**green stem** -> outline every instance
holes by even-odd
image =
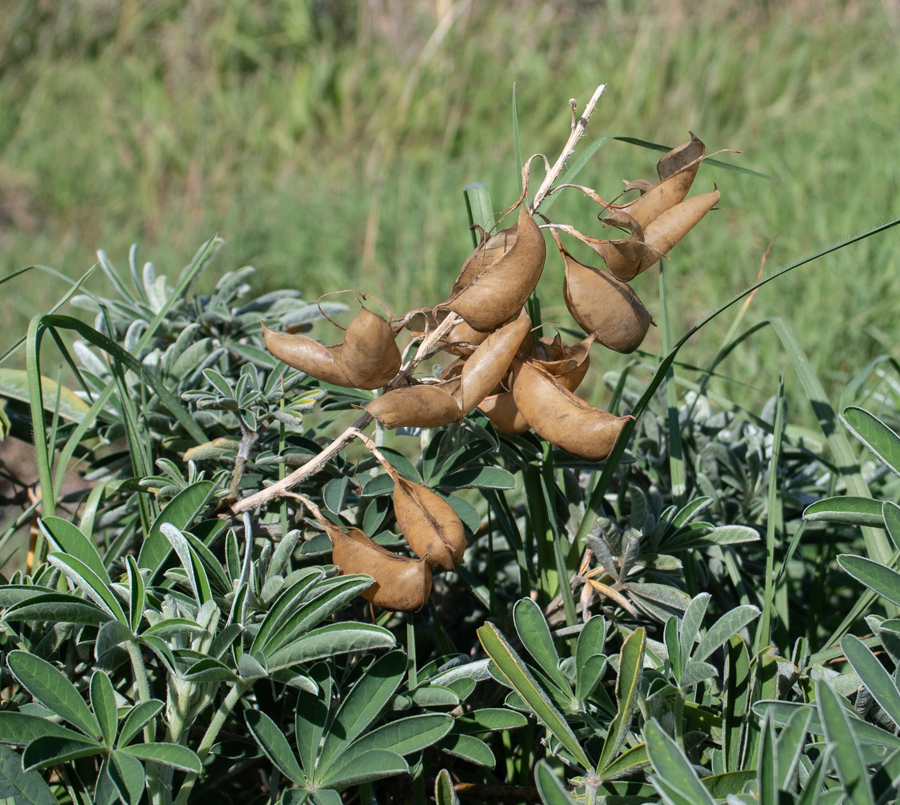
[[[219,733],[231,712],[239,700],[250,687],[246,682],[235,683],[216,711],[198,748],[197,753],[202,766],[216,740]],[[174,805],[187,805],[192,789],[200,773],[189,773],[183,782]]]
[[[150,701],[152,697],[145,665],[139,643],[130,639],[126,644],[132,667],[139,699],[143,703]],[[161,785],[161,780],[157,764],[147,763],[148,794],[152,805],[165,805],[167,800],[166,791]],[[155,741],[155,720],[151,720],[143,729],[144,743],[151,743]]]

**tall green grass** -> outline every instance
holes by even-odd
[[[793,2],[776,11],[766,4],[590,3],[396,3],[379,12],[369,3],[316,4],[286,0],[51,4],[17,0],[0,8],[0,185],[0,239],[5,273],[39,262],[78,276],[92,264],[97,246],[123,261],[130,242],[140,242],[142,255],[168,268],[187,262],[195,244],[218,232],[227,240],[227,263],[251,263],[259,268],[258,288],[294,282],[309,298],[336,287],[365,287],[400,311],[442,299],[471,245],[461,191],[471,181],[486,181],[497,204],[513,202],[518,179],[509,120],[512,87],[515,82],[523,151],[555,151],[569,133],[568,97],[584,102],[598,82],[609,84],[591,133],[628,134],[675,146],[693,129],[712,149],[741,148],[744,156],[725,158],[779,178],[775,183],[704,166],[697,187],[723,189],[722,208],[672,253],[667,269],[672,333],[676,336],[756,278],[765,248],[777,236],[768,259],[769,269],[897,214],[900,166],[893,158],[900,55],[894,45],[900,18],[886,6]],[[893,309],[900,287],[896,233],[830,256],[759,292],[744,324],[779,314],[791,322],[819,375],[841,385],[875,353],[897,354]],[[621,143],[609,143],[578,178],[608,197],[617,194],[623,178],[651,177],[658,154]],[[9,333],[21,333],[29,316],[47,307],[66,290],[43,282],[17,284],[0,305]],[[721,371],[750,386],[779,351],[774,335],[764,331],[722,365]],[[598,234],[595,211],[576,195],[559,199],[552,214]],[[648,275],[633,284],[649,308],[658,312],[658,283]],[[565,320],[561,291],[541,300],[546,321]],[[703,355],[729,325],[724,320],[704,333]],[[551,257],[545,270],[561,279],[562,263]],[[702,362],[689,343],[682,358]]]

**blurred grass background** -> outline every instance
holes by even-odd
[[[705,166],[694,190],[722,189],[723,203],[670,256],[675,335],[755,280],[765,248],[776,238],[766,265],[769,270],[900,213],[898,143],[900,3],[896,0],[691,2],[687,0],[507,0],[503,2],[382,0],[5,0],[0,7],[0,246],[3,275],[37,262],[79,277],[94,261],[97,247],[124,266],[130,243],[140,243],[139,257],[174,275],[204,239],[219,232],[229,243],[215,270],[256,265],[255,289],[295,286],[308,298],[349,286],[375,293],[397,312],[443,300],[471,246],[462,191],[469,182],[487,182],[496,208],[512,204],[518,193],[512,138],[511,93],[516,84],[523,151],[556,156],[570,129],[569,97],[585,103],[599,82],[608,86],[584,143],[601,134],[629,135],[675,146],[695,131],[712,150],[737,147],[744,155],[722,158],[779,178],[777,183]],[[779,314],[789,319],[823,379],[839,387],[877,353],[897,355],[898,229],[796,271],[758,292],[745,324]],[[66,290],[63,284],[31,272],[5,286],[0,302],[5,347]],[[622,179],[652,178],[659,154],[617,142],[604,147],[578,179],[608,198],[620,192]],[[734,354],[720,370],[751,386],[784,363],[774,335],[764,330]],[[544,316],[570,326],[561,293],[562,262],[551,253],[541,288]],[[551,217],[597,235],[596,207],[574,193],[556,202]],[[703,332],[682,356],[687,362],[708,363],[731,319],[730,315]],[[659,320],[655,270],[632,284]]]

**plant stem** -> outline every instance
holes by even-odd
[[[233,686],[216,711],[198,748],[197,753],[202,765],[209,753],[220,731],[232,710],[243,695],[250,687],[249,683],[237,682]],[[181,786],[175,805],[187,805],[192,789],[200,773],[189,773]]]
[[[131,663],[139,700],[143,703],[150,701],[152,697],[146,672],[146,668],[139,645],[136,641],[129,640],[126,644]],[[152,805],[164,805],[166,798],[165,790],[160,784],[160,776],[157,764],[147,763],[148,794]],[[150,720],[143,730],[145,744],[155,742],[154,720]]]

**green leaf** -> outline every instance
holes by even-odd
[[[372,781],[408,772],[409,768],[405,760],[398,754],[383,750],[373,750],[360,755],[352,755],[342,758],[342,762],[334,765],[327,769],[325,777],[320,781],[320,785],[335,788],[342,788],[349,785]]]
[[[446,769],[441,769],[435,781],[435,805],[460,805],[460,801],[456,794],[450,775]]]
[[[133,556],[129,555],[127,558],[127,572],[129,584],[130,599],[129,620],[129,624],[133,633],[138,633],[143,613],[146,595],[145,586],[137,564]]]
[[[834,747],[834,762],[848,798],[855,805],[875,805],[868,775],[859,744],[854,740],[847,740],[852,734],[848,716],[836,693],[822,680],[817,680],[815,685],[817,706],[825,732],[825,737]]]
[[[100,726],[72,682],[50,663],[31,654],[17,650],[10,653],[7,658],[7,663],[11,672],[36,700],[92,738],[100,736]]]
[[[790,717],[777,741],[777,754],[780,779],[778,786],[781,790],[790,790],[804,754],[807,731],[813,712],[812,708],[805,710],[799,710]]]
[[[40,525],[52,543],[56,545],[61,552],[77,558],[86,565],[107,585],[111,584],[111,579],[96,547],[74,524],[58,517],[49,516],[39,520]]]
[[[514,489],[516,485],[516,477],[511,473],[498,467],[470,465],[458,470],[453,471],[439,478],[441,486],[452,489],[458,489],[468,487],[494,489]]]
[[[890,501],[884,501],[882,509],[882,514],[886,530],[896,550],[900,551],[900,506]]]
[[[270,718],[265,714],[256,710],[246,711],[245,718],[248,727],[255,740],[266,755],[279,771],[296,784],[302,786],[306,786],[307,779],[296,758],[281,728]]]
[[[392,697],[407,669],[407,658],[403,651],[391,651],[374,661],[364,673],[343,701],[325,738],[317,766],[316,779],[320,777],[318,769],[326,767],[336,755],[344,753],[348,744],[352,743],[376,718]]]
[[[823,499],[812,504],[805,509],[803,513],[804,520],[815,521],[822,521],[883,528],[882,503],[871,498],[850,496],[837,496]]]
[[[657,777],[651,777],[651,782],[662,791],[669,787],[690,805],[715,805],[715,801],[698,777],[691,763],[672,738],[664,732],[654,718],[645,724],[643,731],[649,759]]]
[[[168,503],[154,522],[148,535],[141,548],[138,560],[138,568],[151,570],[151,579],[160,577],[164,568],[164,563],[171,550],[171,545],[160,529],[163,524],[167,523],[182,531],[186,529],[204,506],[214,488],[213,481],[198,481],[181,491]]]
[[[685,612],[681,622],[679,633],[679,644],[682,661],[682,669],[691,657],[692,649],[700,636],[699,632],[711,597],[708,593],[701,593],[694,597]]]
[[[306,597],[306,593],[315,583],[323,578],[324,574],[321,568],[311,568],[300,571],[299,575],[287,588],[283,590],[269,610],[259,627],[250,648],[250,653],[259,652],[266,643],[274,630],[281,627],[287,619],[293,617],[295,612],[299,605]],[[234,563],[239,569],[238,559],[235,552]]]
[[[191,547],[182,532],[169,523],[161,523],[160,530],[175,551],[185,571],[195,599],[201,606],[212,599],[212,593],[207,575],[199,558]]]
[[[759,616],[760,610],[752,605],[742,605],[734,608],[721,617],[707,632],[701,639],[692,656],[692,660],[696,662],[703,662],[734,635]]]
[[[163,709],[164,703],[157,699],[151,699],[134,706],[125,717],[119,733],[118,747],[123,748],[129,744],[149,722],[155,718]]]
[[[124,624],[129,623],[123,609],[108,582],[104,582],[90,567],[74,556],[57,553],[50,553],[47,558],[48,563],[60,569],[66,577],[96,603],[100,607],[105,610],[113,617]]]
[[[900,475],[900,436],[883,422],[867,410],[854,406],[844,408],[840,418],[850,431],[876,458],[896,475]]]
[[[52,622],[80,624],[92,626],[100,626],[106,623],[118,623],[109,612],[80,597],[64,593],[54,593],[37,596],[26,602],[11,607],[4,613],[4,621],[29,621]]]
[[[455,721],[455,727],[458,731],[470,734],[520,728],[527,725],[528,719],[524,714],[504,708],[482,708],[457,717]]]
[[[514,605],[513,612],[515,627],[524,647],[529,653],[543,673],[552,679],[562,692],[567,693],[570,698],[575,698],[569,681],[559,670],[559,657],[548,626],[539,606],[529,598],[522,598]]]
[[[649,765],[649,760],[646,745],[642,743],[622,753],[603,769],[603,780],[614,780],[632,775],[636,771]]]
[[[857,637],[847,634],[841,640],[841,648],[854,670],[859,676],[862,682],[885,712],[896,725],[900,726],[900,693],[893,678],[875,656]]]
[[[138,760],[121,751],[113,751],[108,760],[109,765],[108,772],[122,800],[130,805],[138,805],[144,791],[145,783],[144,768]]]
[[[112,747],[115,741],[117,729],[117,708],[114,690],[108,676],[104,672],[95,671],[91,679],[90,690],[91,707],[100,726],[102,736],[107,747]]]
[[[496,763],[496,758],[488,745],[480,739],[470,735],[458,734],[454,733],[446,737],[440,744],[441,750],[452,756],[460,758],[481,766],[493,769]]]
[[[900,605],[900,574],[894,571],[880,563],[867,558],[853,555],[840,555],[837,559],[839,565],[850,575],[890,602]]]
[[[730,637],[726,646],[725,672],[722,713],[722,747],[724,755],[726,772],[738,771],[741,767],[742,739],[747,723],[746,715],[749,702],[751,683],[750,658],[746,643],[737,635]]]
[[[0,711],[0,744],[6,744],[18,746],[25,746],[31,741],[39,737],[48,736],[73,740],[84,740],[84,736],[43,717],[19,712]]]
[[[753,770],[739,770],[701,778],[701,782],[715,800],[720,801],[724,800],[731,794],[737,795],[741,793],[745,785],[755,779],[757,773]]]
[[[646,635],[644,628],[639,626],[625,641],[620,652],[616,691],[618,702],[618,713],[610,725],[597,767],[601,776],[606,776],[605,767],[610,764],[622,745],[629,732],[640,685]]]
[[[535,780],[543,805],[576,805],[576,801],[568,792],[564,784],[552,771],[546,760],[540,760],[535,771]]]
[[[65,738],[54,736],[42,736],[29,743],[23,752],[22,765],[25,771],[47,768],[86,756],[102,753],[103,748],[99,743],[83,738],[79,739]]]
[[[198,774],[202,768],[202,764],[196,753],[187,747],[167,742],[150,742],[146,743],[138,743],[118,748],[116,752],[128,755],[144,761],[151,762],[191,773]]]
[[[449,706],[454,707],[459,704],[460,700],[459,696],[450,688],[440,685],[425,685],[417,688],[409,693],[412,702],[421,707],[438,707]]]
[[[496,627],[492,623],[487,623],[476,631],[487,654],[495,663],[512,688],[569,752],[586,770],[592,768],[592,764],[568,724],[535,680],[524,663]]]
[[[412,716],[396,720],[368,732],[353,742],[350,751],[361,753],[376,749],[387,749],[402,756],[418,752],[442,739],[454,726],[454,719],[450,715],[430,713]]]
[[[10,800],[17,805],[57,805],[58,801],[47,784],[38,772],[24,772],[22,766],[22,758],[15,752],[5,747],[0,744],[0,801]]]
[[[239,681],[239,677],[235,671],[220,661],[207,657],[196,662],[184,675],[184,678],[194,683],[207,682],[226,682],[231,683]]]
[[[373,625],[350,622],[329,624],[314,630],[299,638],[289,645],[275,652],[266,658],[270,674],[277,670],[302,662],[307,662],[348,652],[390,648],[395,645],[395,637],[386,629]]]

